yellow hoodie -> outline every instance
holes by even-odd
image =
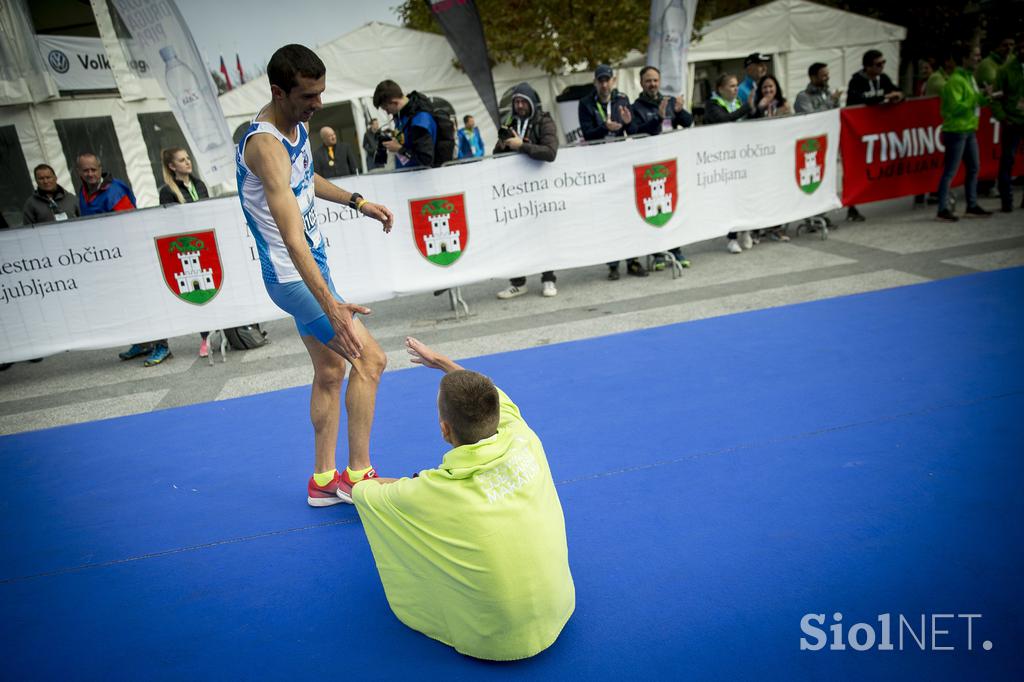
[[[552,644],[575,609],[575,590],[570,572],[563,514],[542,444],[506,394],[499,389],[501,414],[497,435],[449,450],[439,468],[421,471],[418,477],[385,484],[368,481],[357,483],[352,491],[391,609],[404,624],[469,656],[492,660],[514,660],[533,656]]]

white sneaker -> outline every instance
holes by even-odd
[[[545,297],[553,297],[557,295],[557,289],[554,281],[544,281],[543,284],[542,295]]]
[[[748,250],[752,248],[754,244],[750,231],[744,231],[739,234],[739,244],[744,250]]]
[[[521,287],[512,285],[498,292],[497,297],[503,300],[511,299],[523,295],[527,293],[527,288],[525,285]]]
[[[738,254],[742,253],[742,249],[736,239],[729,239],[727,245],[727,252],[734,254]]]

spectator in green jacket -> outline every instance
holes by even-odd
[[[977,201],[977,180],[979,168],[979,152],[976,134],[978,126],[978,107],[988,103],[988,98],[979,91],[973,73],[980,59],[980,48],[969,44],[959,44],[953,47],[960,65],[950,77],[942,91],[941,100],[941,111],[943,122],[941,137],[945,149],[944,170],[938,189],[938,207],[937,220],[945,222],[955,222],[959,219],[948,209],[947,202],[950,186],[963,158],[966,170],[965,187],[967,206],[964,217],[979,218],[991,217],[991,213],[980,207]],[[987,85],[986,93],[991,95],[992,87]]]
[[[937,67],[925,84],[924,96],[941,96],[942,90],[948,79],[957,68],[956,62],[951,52],[950,48],[947,47],[940,56],[941,63],[938,69]]]
[[[995,85],[998,71],[1014,51],[1015,41],[1012,36],[1007,35],[1002,37],[989,55],[978,64],[975,73],[975,78],[981,88],[987,85]]]
[[[998,178],[998,183],[1002,212],[1011,212],[1013,201],[1011,181],[1011,174],[1016,152],[1024,137],[1024,33],[1017,37],[1015,56],[1011,56],[999,70],[996,79],[996,90],[1002,92],[1002,97],[992,100],[992,110],[1001,125],[1001,153]],[[1020,206],[1024,209],[1024,201]]]

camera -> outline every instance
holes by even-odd
[[[394,135],[394,131],[388,130],[380,130],[377,135],[378,146],[377,149],[378,153],[386,153],[386,149],[383,143],[392,141],[395,139]]]
[[[510,127],[504,126],[498,129],[498,136],[501,141],[504,141],[516,136],[516,134]]]

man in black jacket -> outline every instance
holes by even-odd
[[[331,127],[325,126],[319,132],[322,144],[313,154],[314,171],[323,177],[328,178],[348,176],[357,174],[358,165],[350,145],[338,141],[335,131]]]
[[[390,80],[384,80],[377,85],[373,97],[373,103],[376,108],[381,109],[393,117],[396,138],[383,140],[376,158],[377,164],[382,165],[387,162],[387,151],[396,155],[395,167],[399,169],[420,166],[429,168],[433,166],[435,145],[437,140],[437,127],[433,115],[433,107],[428,98],[415,91],[405,95],[398,84]]]
[[[594,71],[594,93],[585,97],[579,101],[578,114],[581,130],[585,140],[594,141],[625,136],[635,132],[635,124],[628,98],[615,89],[616,81],[613,70],[609,65],[601,64]],[[648,272],[637,258],[629,258],[627,262],[627,272],[632,276],[646,277]],[[608,279],[614,281],[619,279],[619,260],[607,263],[609,268]]]
[[[79,213],[77,197],[68,193],[59,185],[53,168],[46,164],[41,164],[35,167],[34,172],[37,188],[25,203],[23,211],[23,220],[26,225],[56,221],[62,221],[77,217]]]
[[[657,135],[665,129],[686,128],[693,126],[693,116],[684,107],[684,99],[681,95],[675,97],[664,95],[660,92],[660,70],[651,65],[647,65],[640,71],[640,77],[642,92],[632,105],[634,132],[638,134]],[[684,267],[689,267],[691,262],[683,255],[680,246],[669,250],[674,258]],[[665,269],[665,260],[661,254],[655,254],[653,269],[659,271]]]
[[[642,92],[633,105],[634,128],[636,133],[644,133],[650,135],[660,134],[667,124],[672,128],[689,127],[693,125],[693,116],[684,107],[685,102],[682,96],[674,97],[663,95],[660,91],[660,72],[656,67],[648,65],[641,70],[640,76]]]
[[[559,144],[556,125],[550,114],[542,110],[539,96],[529,84],[523,82],[514,87],[512,93],[512,110],[498,134],[499,139],[493,150],[493,154],[512,152],[523,154],[534,160],[550,162],[555,160]],[[497,293],[499,299],[508,299],[520,296],[527,292],[526,276],[510,279],[510,286]],[[544,271],[542,275],[542,295],[548,297],[557,296],[556,277],[554,271]]]
[[[853,75],[848,85],[847,106],[860,105],[872,105],[897,103],[903,100],[903,93],[894,85],[889,77],[883,72],[886,62],[881,52],[874,48],[865,52],[862,58],[863,69]],[[847,220],[854,222],[862,222],[866,220],[854,205],[848,207]]]

